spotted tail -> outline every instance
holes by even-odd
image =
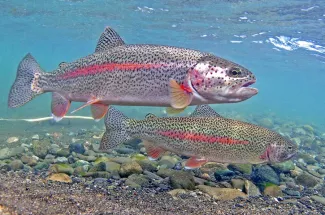
[[[131,120],[122,113],[116,109],[111,106],[109,106],[108,112],[105,118],[105,122],[106,130],[102,138],[100,145],[99,150],[104,151],[109,151],[114,148],[120,144],[132,139],[128,131],[128,124]]]
[[[39,78],[44,72],[36,61],[31,54],[27,54],[22,60],[19,65],[17,71],[16,79],[11,88],[9,95],[8,102],[8,106],[11,108],[22,106],[31,100],[37,95],[43,93],[42,89],[38,85]]]

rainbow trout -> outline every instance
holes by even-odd
[[[63,118],[69,109],[71,101],[86,102],[78,110],[89,105],[94,119],[101,119],[106,113],[109,105],[152,106],[170,107],[170,112],[180,112],[190,105],[220,103],[231,103],[243,101],[257,94],[257,89],[248,87],[256,81],[255,76],[247,69],[230,61],[211,54],[189,49],[168,46],[152,45],[127,45],[112,28],[107,27],[100,37],[94,53],[70,63],[61,63],[57,69],[50,73],[44,72],[31,54],[27,54],[19,64],[15,81],[11,88],[8,101],[8,107],[19,107],[31,100],[37,95],[48,92],[52,92],[52,102],[51,107],[53,116],[57,121]]]
[[[144,120],[139,120],[129,119],[120,112],[111,106],[105,119],[106,129],[101,141],[100,150],[105,151],[109,151],[121,143],[134,138],[142,139],[148,154],[151,159],[158,159],[165,151],[169,151],[190,157],[185,164],[185,168],[198,168],[207,162],[234,163],[249,163],[253,164],[281,162],[288,160],[296,154],[297,150],[297,146],[291,141],[277,133],[266,128],[248,123],[222,117],[215,112],[212,108],[207,105],[199,105],[189,117],[173,117],[159,118],[149,113]]]

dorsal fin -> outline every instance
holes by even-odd
[[[199,105],[195,108],[194,112],[188,117],[221,117],[221,115],[220,115],[215,111],[208,105]]]
[[[60,68],[62,68],[68,65],[69,64],[65,62],[61,62],[59,65]]]
[[[150,113],[146,115],[145,118],[146,119],[154,119],[159,118],[153,114]]]
[[[109,27],[106,27],[104,31],[101,35],[99,39],[96,47],[95,52],[99,52],[104,51],[117,46],[124,45],[125,43],[118,34],[115,30]]]

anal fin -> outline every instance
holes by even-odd
[[[59,121],[65,116],[69,109],[71,104],[71,102],[66,98],[62,95],[58,93],[54,92],[52,94],[52,99],[51,108],[53,119],[58,122]]]
[[[91,104],[91,109],[92,117],[97,121],[98,121],[104,117],[108,110],[108,105],[97,103],[93,104]]]
[[[185,165],[185,169],[190,169],[199,168],[203,165],[208,162],[207,159],[203,158],[194,157],[190,157],[186,162]]]
[[[155,146],[152,142],[145,140],[143,140],[144,146],[145,147],[150,160],[155,160],[162,156],[162,155],[166,150],[158,146]]]

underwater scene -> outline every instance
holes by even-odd
[[[0,95],[0,214],[229,214],[325,214],[325,29],[325,1],[279,0],[195,0],[166,1],[64,0],[42,1],[0,0],[0,62],[1,68]]]

